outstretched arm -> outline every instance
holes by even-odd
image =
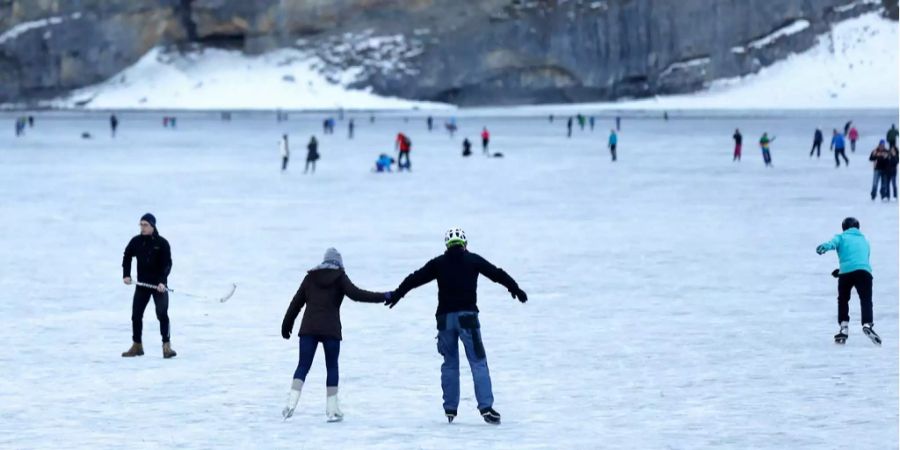
[[[512,277],[502,269],[495,266],[480,256],[477,256],[476,266],[478,269],[479,273],[483,275],[492,281],[500,284],[507,288],[513,297],[524,303],[527,301],[527,296]]]
[[[392,308],[397,302],[411,290],[435,280],[437,276],[436,259],[432,259],[421,268],[409,275],[402,281],[400,285],[384,303]]]
[[[385,299],[384,293],[373,292],[361,289],[354,285],[345,272],[341,279],[342,287],[344,294],[352,300],[359,302],[372,303],[382,303]]]
[[[841,242],[841,235],[836,235],[833,239],[821,244],[816,248],[816,252],[821,255],[825,253],[830,250],[836,250]]]
[[[283,320],[281,332],[283,339],[289,339],[295,320],[306,301],[306,288],[307,280],[305,277],[294,296],[290,304]]]

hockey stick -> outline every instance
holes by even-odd
[[[212,297],[204,295],[194,294],[187,292],[179,290],[176,293],[176,290],[167,287],[165,292],[174,293],[190,297],[213,300],[217,300],[221,303],[225,302],[232,297],[236,290],[236,284],[233,282],[231,287],[227,294],[221,297]],[[136,281],[132,284],[142,287],[154,289],[158,289],[156,285]]]

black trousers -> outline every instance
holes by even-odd
[[[818,159],[819,156],[820,157],[822,141],[814,141],[810,152],[810,156],[811,156],[815,153]]]
[[[136,287],[133,299],[132,314],[133,342],[138,343],[142,343],[142,321],[145,310],[149,303],[151,295],[154,301],[156,315],[160,325],[160,332],[163,344],[170,341],[170,322],[167,314],[168,304],[168,292],[160,292],[154,289],[141,287]]]
[[[838,322],[849,321],[849,303],[851,295],[851,290],[855,288],[860,301],[861,319],[861,324],[873,323],[872,287],[873,281],[873,277],[869,272],[862,270],[859,270],[848,273],[839,275],[838,280]]]
[[[482,139],[483,154],[484,153],[488,153],[488,149],[489,141],[488,139]]]
[[[609,146],[611,154],[612,160],[612,161],[616,161],[617,157],[616,152],[616,144],[610,144]]]
[[[840,157],[844,157],[843,158],[845,162],[845,165],[848,165],[849,163],[848,159],[845,154],[845,149],[843,148],[835,148],[834,151],[836,166],[840,166]]]
[[[406,166],[408,166],[412,163],[410,163],[409,152],[407,151],[400,151],[398,157],[397,162],[399,169],[397,170],[402,170],[401,163],[402,165],[405,158],[406,162]]]

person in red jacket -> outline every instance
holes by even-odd
[[[485,127],[484,127],[481,133],[483,152],[484,154],[489,155],[488,149],[490,138],[490,134],[487,128]]]
[[[850,139],[851,152],[855,152],[856,142],[859,138],[859,134],[858,131],[855,126],[854,126],[850,128],[848,135],[849,141]]]
[[[397,159],[398,171],[402,171],[405,167],[406,170],[411,170],[411,163],[409,158],[409,154],[411,150],[411,140],[402,132],[397,135],[395,142],[395,148],[399,150],[398,161]],[[404,164],[404,157],[406,161]]]

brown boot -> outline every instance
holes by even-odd
[[[166,360],[167,359],[177,356],[177,353],[172,349],[170,343],[168,342],[164,342],[162,348],[163,352],[163,356]]]
[[[122,357],[131,357],[140,356],[144,355],[143,349],[141,343],[133,343],[129,350],[121,354]]]

